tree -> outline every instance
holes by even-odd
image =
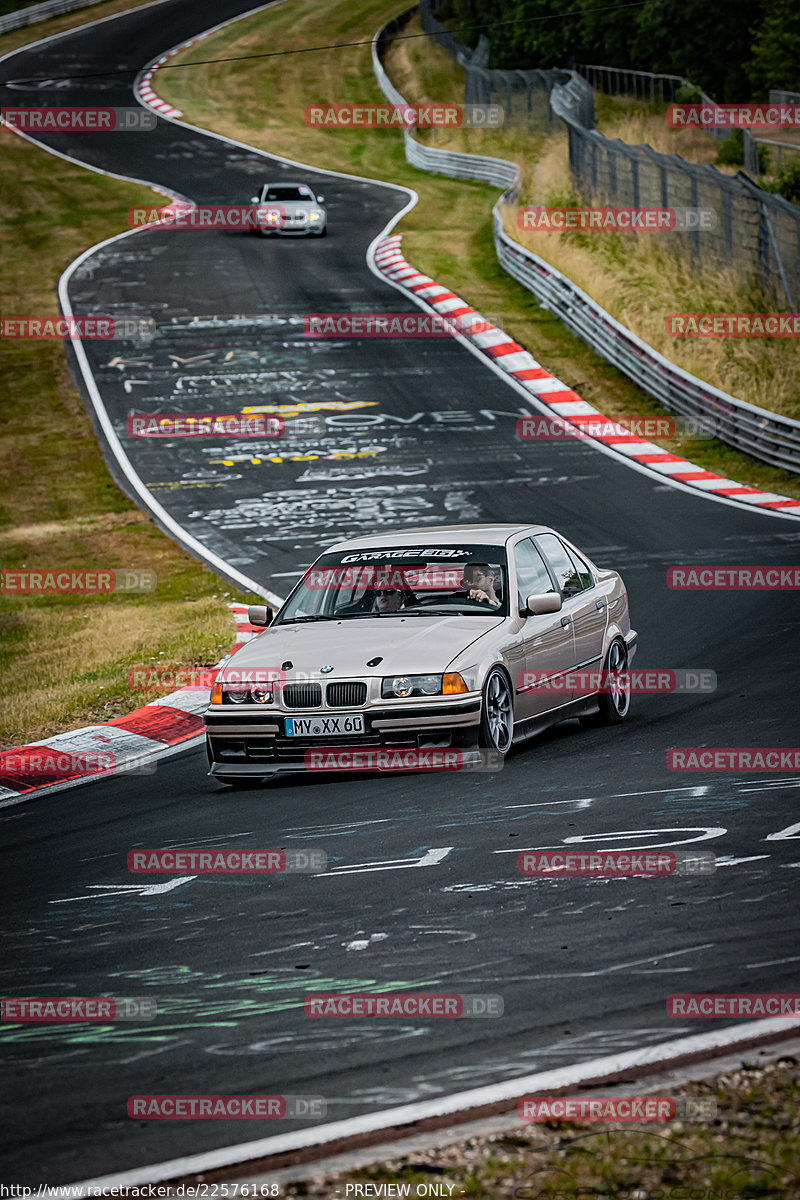
[[[754,92],[765,99],[771,88],[800,92],[800,9],[795,0],[766,0],[762,21],[753,27],[752,53],[746,65],[748,76]]]

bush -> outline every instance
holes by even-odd
[[[735,129],[720,145],[715,160],[716,165],[744,166],[744,143],[743,130]]]
[[[720,145],[715,160],[715,165],[745,166],[744,142],[744,131],[736,128]],[[770,158],[768,147],[761,145],[757,146],[759,173],[763,175],[769,172]]]
[[[682,104],[698,104],[702,103],[702,92],[700,87],[692,85],[683,85],[674,93],[674,102]]]
[[[775,190],[786,199],[800,205],[800,162],[795,162],[781,171]]]

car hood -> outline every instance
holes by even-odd
[[[399,673],[418,674],[443,672],[454,658],[478,638],[502,624],[504,617],[479,615],[467,617],[372,617],[306,624],[282,625],[269,629],[235,653],[217,677],[224,681],[226,670],[281,668],[284,661],[290,660],[294,666],[286,671],[286,679],[297,676],[325,679],[379,676]],[[376,667],[368,667],[366,662],[379,656],[383,659]],[[333,666],[333,671],[321,674],[323,665]]]

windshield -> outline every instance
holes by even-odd
[[[311,189],[305,186],[276,185],[267,187],[264,200],[276,202],[301,202],[314,203],[315,199]]]
[[[423,548],[392,547],[344,550],[336,554],[325,554],[308,570],[280,613],[275,624],[304,621],[447,615],[482,616],[508,616],[507,583],[507,561],[504,547],[463,543]]]

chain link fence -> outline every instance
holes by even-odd
[[[461,65],[465,71],[464,104],[500,104],[505,110],[505,125],[516,123],[535,124],[544,129],[552,125],[553,115],[548,101],[553,87],[569,78],[569,72],[556,69],[508,70],[493,70],[489,68],[489,42],[484,34],[480,35],[477,46],[473,49],[459,40],[439,22],[435,15],[438,4],[435,0],[420,0],[419,13],[422,27],[429,37]]]
[[[715,103],[711,98],[682,76],[616,68],[599,65],[579,65],[577,69],[593,88],[608,95],[627,95],[646,103],[672,103],[682,88],[698,94],[700,103],[711,105]],[[714,128],[708,131],[717,139],[724,139],[729,135],[727,130]]]
[[[511,238],[504,229],[499,204],[493,209],[494,241],[498,260],[505,270],[525,286],[542,306],[554,312],[569,329],[661,402],[668,411],[696,418],[703,429],[757,459],[795,472],[800,470],[800,422],[739,400],[678,367],[633,334],[559,271]],[[463,178],[478,178],[506,188],[517,165],[505,160],[426,147],[404,131],[406,159],[422,169]],[[554,111],[571,129],[593,93],[587,81],[574,72],[565,72],[569,80],[551,91]],[[418,10],[409,9],[380,30],[373,41],[373,68],[378,85],[390,102],[401,105],[407,103],[388,78],[381,61],[389,37],[400,30]],[[502,200],[514,201],[519,182],[518,176]]]
[[[539,128],[555,115],[563,120],[568,130],[570,171],[577,191],[593,204],[714,210],[713,227],[702,225],[698,213],[695,227],[670,234],[672,246],[685,246],[697,262],[716,269],[733,268],[747,283],[762,289],[768,303],[791,310],[800,309],[800,208],[778,195],[764,191],[743,171],[729,177],[707,164],[693,164],[675,154],[661,154],[648,145],[629,145],[618,139],[609,139],[594,128],[593,89],[609,90],[611,95],[630,94],[643,100],[672,102],[678,89],[695,87],[681,76],[625,70],[590,63],[576,70],[495,70],[472,64],[472,50],[449,33],[434,16],[439,0],[420,0],[419,8],[423,29],[465,67],[465,98],[474,103],[504,102],[508,121],[529,118]],[[751,174],[757,174],[757,141],[745,135],[745,149],[749,148]],[[702,92],[702,103],[715,103]],[[728,131],[716,130],[717,135],[728,136]]]

